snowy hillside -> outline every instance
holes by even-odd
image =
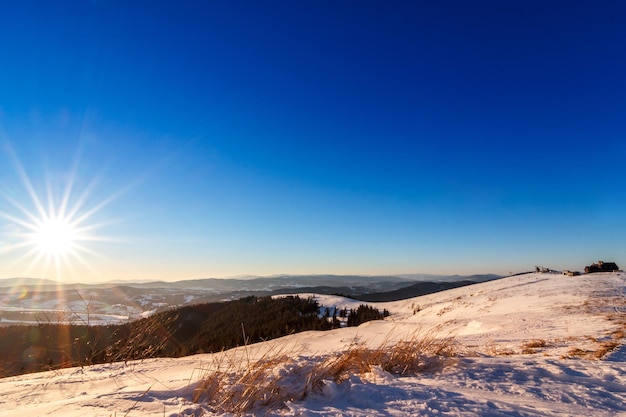
[[[198,381],[213,366],[228,358],[250,363],[262,355],[290,355],[289,367],[301,369],[313,366],[319,358],[344,350],[358,342],[373,347],[417,337],[454,337],[457,356],[440,371],[404,376],[393,375],[377,368],[365,373],[355,373],[341,382],[327,381],[318,392],[288,402],[280,409],[255,408],[250,415],[349,416],[433,415],[454,416],[605,416],[626,415],[626,352],[622,344],[626,325],[626,273],[611,273],[566,277],[561,275],[532,273],[479,284],[397,302],[369,304],[392,312],[386,320],[365,323],[357,328],[343,328],[325,332],[306,332],[216,355],[207,354],[175,359],[162,359],[123,364],[119,363],[25,375],[0,380],[0,416],[143,416],[214,415],[207,406],[190,401]],[[361,303],[339,297],[316,295],[322,305],[329,308],[354,308]],[[277,367],[276,373],[288,377],[277,382],[276,389],[286,389],[299,383],[287,367]]]

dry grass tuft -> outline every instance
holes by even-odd
[[[584,359],[593,360],[598,360],[604,358],[608,354],[614,350],[621,344],[614,340],[611,340],[600,343],[597,349],[593,350],[586,350],[578,348],[572,348],[563,358],[571,358],[576,357]]]
[[[377,348],[369,348],[357,343],[337,356],[324,362],[328,373],[334,381],[341,382],[353,374],[362,374],[371,372],[376,366],[391,374],[401,376],[438,371],[444,368],[451,358],[457,355],[457,346],[452,337],[438,338],[431,334],[416,334],[408,338],[392,343],[386,341]]]
[[[213,356],[212,364],[202,369],[203,375],[199,383],[193,391],[193,402],[204,400],[211,409],[217,412],[227,412],[239,414],[251,409],[258,405],[269,406],[290,396],[279,384],[280,374],[284,372],[275,372],[280,369],[286,370],[295,369],[296,364],[292,358],[272,345],[260,358],[254,361],[249,360],[247,351],[235,350],[222,352]]]
[[[585,350],[578,348],[574,348],[561,358],[571,358],[576,357],[591,360],[598,360],[602,359],[621,345],[626,333],[626,328],[620,328],[605,336],[604,341],[594,337],[587,336],[587,339],[594,343],[597,347],[593,350]]]
[[[536,339],[529,342],[528,342],[523,345],[524,348],[544,348],[548,346],[548,344],[545,340],[541,339]]]
[[[538,348],[539,349],[547,347],[551,345],[545,340],[541,339],[537,339],[529,341],[521,346],[522,350],[522,354],[535,354],[539,352]]]
[[[240,350],[227,351],[213,356],[213,362],[201,370],[202,374],[201,380],[193,391],[193,402],[204,402],[211,411],[217,413],[230,413],[238,415],[263,407],[267,410],[284,407],[286,402],[300,400],[312,393],[321,393],[324,386],[329,382],[342,383],[354,375],[362,375],[371,372],[376,368],[381,369],[391,374],[401,376],[442,370],[456,354],[456,345],[452,337],[437,338],[433,334],[417,335],[391,344],[388,340],[376,348],[370,348],[360,343],[355,343],[346,350],[335,355],[303,357],[292,351],[287,354],[283,349],[272,346],[258,360],[248,361],[248,352]]]
[[[619,345],[619,343],[615,341],[607,341],[602,343],[601,343],[599,348],[595,351],[592,354],[592,358],[597,359],[601,359],[609,353],[616,349]]]
[[[580,349],[581,348],[573,348],[569,350],[565,356],[565,358],[579,357],[582,358],[587,357],[592,351]]]
[[[497,345],[495,341],[489,340],[485,345],[484,350],[483,348],[484,353],[490,356],[507,356],[514,355],[515,351],[507,347],[501,347]]]
[[[614,331],[612,334],[612,336],[614,340],[619,340],[624,339],[625,335],[625,331],[626,329],[621,329]]]

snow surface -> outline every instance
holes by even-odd
[[[280,410],[256,409],[251,415],[354,416],[626,416],[626,350],[623,344],[601,360],[572,355],[573,350],[595,352],[607,341],[615,340],[618,331],[626,329],[626,275],[622,273],[595,274],[572,277],[546,273],[534,273],[506,278],[397,302],[368,304],[389,310],[392,315],[383,321],[368,322],[356,328],[343,328],[325,332],[306,332],[247,347],[246,354],[255,357],[278,347],[292,354],[295,361],[310,361],[317,356],[340,351],[357,341],[375,347],[386,341],[401,340],[415,333],[455,337],[460,355],[453,364],[439,372],[402,377],[391,375],[379,369],[365,375],[356,375],[341,383],[327,382],[322,392],[288,404]],[[175,359],[159,359],[67,369],[0,379],[0,416],[161,416],[214,415],[204,405],[191,403],[192,391],[213,355],[205,354]],[[361,303],[335,296],[314,295],[325,308],[355,308]]]

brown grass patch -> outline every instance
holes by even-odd
[[[235,350],[222,352],[212,356],[213,362],[201,370],[203,374],[200,381],[193,392],[193,402],[204,400],[211,409],[217,412],[228,412],[236,414],[240,414],[258,405],[268,406],[276,402],[284,396],[274,371],[280,368],[288,369],[296,365],[291,357],[272,345],[260,359],[253,361],[249,360],[247,351]]]
[[[441,370],[447,364],[447,359],[457,355],[457,347],[452,337],[437,338],[430,334],[422,336],[416,334],[410,338],[393,343],[384,342],[381,346],[372,349],[361,344],[355,345],[327,362],[327,370],[334,380],[340,382],[352,374],[360,374],[371,372],[374,367],[379,367],[390,374],[402,376]]]
[[[604,358],[608,354],[614,350],[620,345],[617,341],[611,340],[600,343],[597,349],[593,350],[585,350],[578,348],[572,348],[563,358],[571,358],[576,357],[584,359],[594,360],[598,360]]]
[[[193,393],[193,402],[203,402],[213,413],[230,413],[239,415],[262,407],[266,410],[284,407],[286,402],[300,400],[312,393],[321,393],[324,386],[329,382],[342,383],[354,375],[367,374],[377,368],[397,376],[413,375],[425,372],[439,371],[449,364],[457,353],[453,337],[436,338],[433,334],[417,335],[392,343],[386,341],[378,347],[372,348],[357,342],[344,351],[334,355],[306,357],[299,356],[297,352],[286,352],[281,348],[271,347],[257,360],[248,360],[248,350],[233,350],[214,355],[212,363],[201,369],[202,376]]]
[[[484,351],[487,355],[492,356],[508,356],[516,354],[512,349],[505,347],[501,347],[496,344],[493,340],[486,343]]]
[[[620,344],[615,341],[606,341],[608,342],[603,342],[597,350],[592,353],[592,357],[595,359],[601,359],[609,353],[616,349],[619,345]]]
[[[550,346],[552,345],[545,340],[541,339],[535,339],[526,343],[521,346],[522,350],[522,354],[534,354],[539,353],[540,349],[545,348]]]
[[[569,350],[565,356],[565,358],[579,357],[583,358],[590,354],[592,352],[591,351],[578,348],[573,348]]]
[[[544,348],[548,346],[548,342],[542,339],[536,339],[526,343],[521,347],[529,349],[536,348]]]
[[[617,330],[612,333],[612,336],[614,340],[620,340],[624,338],[625,336],[625,330],[621,329],[619,330]]]

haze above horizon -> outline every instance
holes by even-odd
[[[0,259],[0,278],[30,276],[64,281],[163,280],[251,275],[353,274],[357,275],[509,273],[530,270],[536,265],[579,270],[598,259],[626,263],[626,193],[624,168],[626,120],[626,4],[614,0],[600,3],[554,1],[504,2],[286,2],[128,2],[104,1],[13,2],[0,4]]]

